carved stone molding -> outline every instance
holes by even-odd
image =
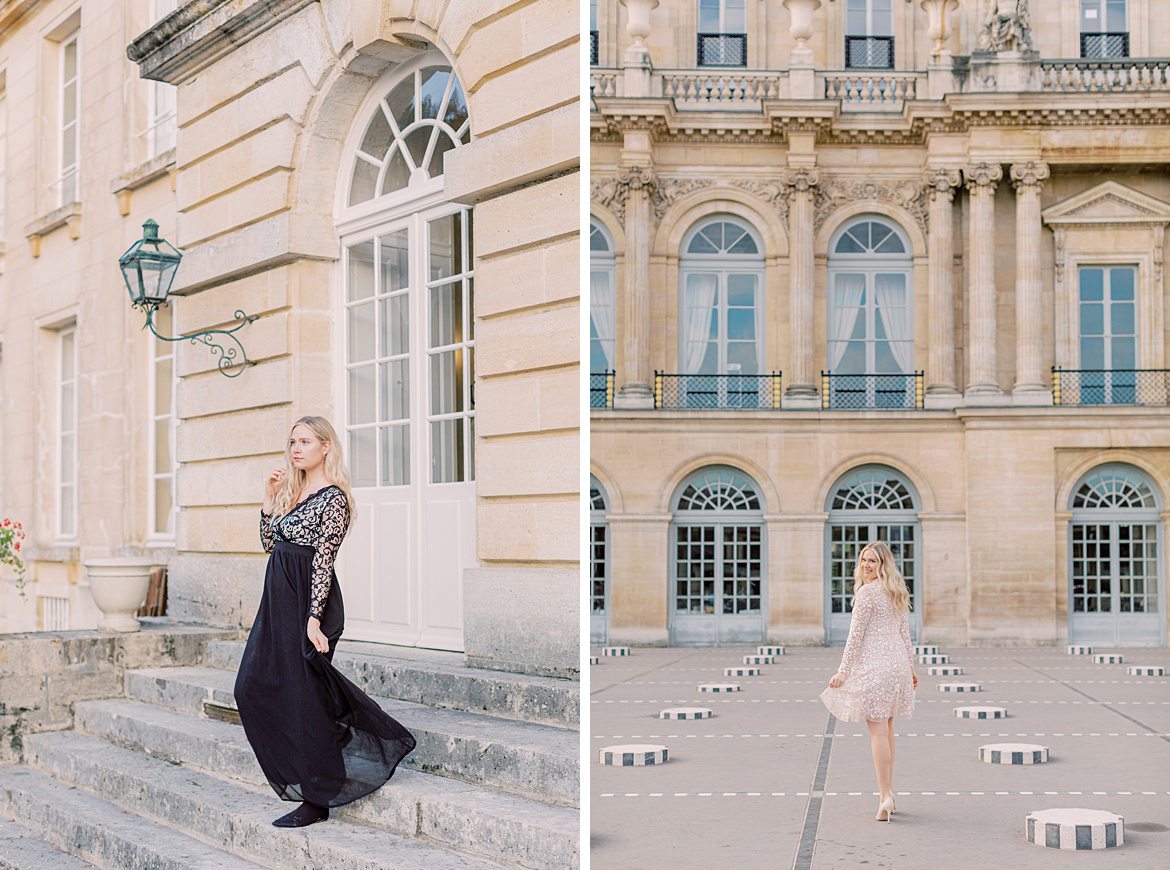
[[[1013,164],[1010,169],[1010,178],[1018,194],[1032,188],[1039,189],[1050,176],[1050,170],[1047,164],[1035,161],[1018,164]]]
[[[971,192],[980,187],[989,187],[989,192],[994,193],[999,182],[1003,176],[1003,169],[999,164],[979,163],[970,165],[964,170],[966,188]]]
[[[651,201],[655,219],[660,221],[675,201],[691,193],[711,186],[713,182],[708,179],[680,178],[659,178],[651,196]]]
[[[820,184],[816,193],[814,227],[817,232],[828,218],[841,207],[853,202],[865,200],[874,200],[896,206],[910,213],[922,231],[927,233],[929,222],[927,187],[921,179],[909,178],[880,181],[853,179],[829,178]]]
[[[953,201],[955,191],[961,183],[961,173],[955,169],[944,169],[930,168],[925,173],[923,177],[926,188],[926,193],[929,199],[933,200],[939,197],[945,197],[948,202]]]
[[[616,176],[605,177],[591,180],[591,200],[607,208],[624,226],[627,200],[631,191],[644,191],[647,196],[653,197],[658,181],[651,168],[646,166],[627,166],[619,168]]]
[[[784,170],[781,177],[784,185],[791,188],[793,193],[806,192],[819,185],[820,178],[819,173],[816,169],[806,168],[789,168]]]
[[[789,187],[779,179],[741,179],[732,183],[736,186],[770,204],[782,222],[787,223],[789,203]]]

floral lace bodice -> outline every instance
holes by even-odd
[[[283,517],[275,517],[261,510],[260,535],[265,553],[272,553],[277,539],[314,548],[310,601],[310,617],[322,618],[332,583],[334,563],[340,546],[348,530],[350,513],[348,501],[343,490],[333,484],[329,484],[296,505]]]
[[[883,654],[893,657],[903,654],[913,672],[914,658],[909,629],[909,613],[896,614],[890,598],[876,581],[862,586],[854,595],[850,628],[842,658],[839,672],[848,677],[854,669],[863,653],[863,641],[866,655]]]

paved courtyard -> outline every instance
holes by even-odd
[[[1170,649],[1094,647],[1094,652],[1122,652],[1125,665],[1095,664],[1090,657],[1065,655],[1064,648],[942,648],[965,671],[961,677],[928,676],[927,665],[917,665],[919,684],[914,717],[896,719],[895,789],[898,810],[889,824],[873,820],[878,800],[866,726],[835,720],[817,697],[838,665],[842,649],[787,647],[785,655],[753,677],[724,677],[723,668],[737,665],[756,648],[634,648],[629,658],[606,657],[591,667],[591,866],[597,870],[657,868],[893,868],[897,870],[1071,866],[1165,868],[1170,850],[1170,678],[1128,676],[1129,664],[1170,665]],[[1085,807],[1116,812],[1126,819],[1123,847],[1074,855],[1026,842],[1023,825],[1027,812],[1053,807]],[[599,748],[622,743],[661,743],[669,748],[670,760],[662,766],[616,768],[598,764]],[[978,747],[997,742],[1037,743],[1050,749],[1050,761],[1039,765],[994,765],[979,761]],[[1007,708],[1006,720],[956,719],[952,707],[995,704]],[[673,706],[703,706],[715,711],[712,719],[678,721],[657,719],[658,710]],[[936,686],[944,681],[977,681],[983,690],[972,694],[941,693]],[[741,693],[703,694],[696,687],[705,682],[739,682]]]

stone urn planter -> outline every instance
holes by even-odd
[[[157,564],[155,560],[144,558],[117,557],[88,559],[83,562],[95,604],[102,612],[103,616],[98,625],[99,629],[108,631],[131,632],[140,630],[140,625],[134,614],[144,604],[149,588],[150,574]]]

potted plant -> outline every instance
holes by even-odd
[[[12,566],[16,576],[16,587],[21,597],[25,597],[25,581],[26,567],[21,554],[22,544],[25,537],[21,523],[5,518],[0,522],[0,563]]]

